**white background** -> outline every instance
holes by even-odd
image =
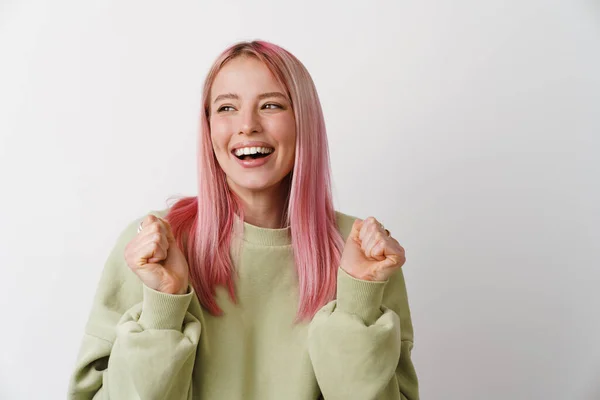
[[[415,330],[414,358],[424,399],[600,399],[600,274],[598,261],[600,210],[600,4],[593,1],[373,1],[369,2],[163,1],[5,1],[0,2],[0,228],[1,306],[0,399],[63,399],[102,266],[119,233],[128,223],[152,210],[165,208],[169,195],[196,195],[195,150],[202,84],[208,68],[221,50],[239,40],[265,39],[292,51],[310,70],[322,99],[330,141],[336,209],[363,218],[372,214],[382,221],[407,250],[405,270]]]

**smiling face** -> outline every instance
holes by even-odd
[[[209,99],[210,103],[210,112],[209,121],[212,145],[218,162],[226,175],[229,186],[236,192],[270,190],[277,187],[294,166],[296,133],[294,112],[282,86],[277,81],[265,64],[253,57],[241,56],[228,61],[217,74],[213,83]]]

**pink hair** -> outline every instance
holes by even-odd
[[[219,165],[214,154],[210,137],[210,94],[212,85],[217,74],[226,62],[236,57],[247,56],[255,57],[266,65],[281,85],[286,89],[294,111],[297,135],[294,168],[288,177],[292,179],[289,185],[288,202],[284,211],[284,222],[290,226],[292,243],[299,285],[299,303],[295,320],[310,319],[324,305],[335,297],[337,272],[343,247],[343,240],[337,228],[331,192],[329,153],[323,114],[317,92],[312,79],[304,65],[294,56],[283,48],[264,41],[239,42],[226,49],[217,59],[209,71],[204,84],[202,99],[201,127],[198,145],[198,196],[180,199],[170,210],[166,217],[180,246],[186,254],[190,268],[190,280],[202,306],[214,315],[221,315],[222,311],[215,300],[215,288],[220,285],[226,286],[232,301],[236,302],[234,279],[235,270],[230,254],[230,243],[236,213],[240,216],[240,224],[244,219],[243,210],[238,199],[225,182],[225,174]],[[184,234],[188,238],[187,243],[182,242]]]

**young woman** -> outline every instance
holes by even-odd
[[[314,83],[302,63],[287,51],[266,41],[241,42],[224,51],[209,72],[204,86],[198,154],[198,196],[181,199],[171,207],[135,219],[123,231],[106,261],[69,387],[70,399],[226,399],[297,400],[319,399],[418,399],[418,382],[411,358],[413,331],[402,268],[405,261],[404,250],[376,218],[358,219],[334,210],[330,188],[330,168],[324,120]]]

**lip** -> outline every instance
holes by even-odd
[[[231,157],[232,157],[244,168],[253,168],[261,166],[267,163],[272,157],[275,152],[273,152],[264,157],[256,159],[241,160],[236,156],[232,152]]]

